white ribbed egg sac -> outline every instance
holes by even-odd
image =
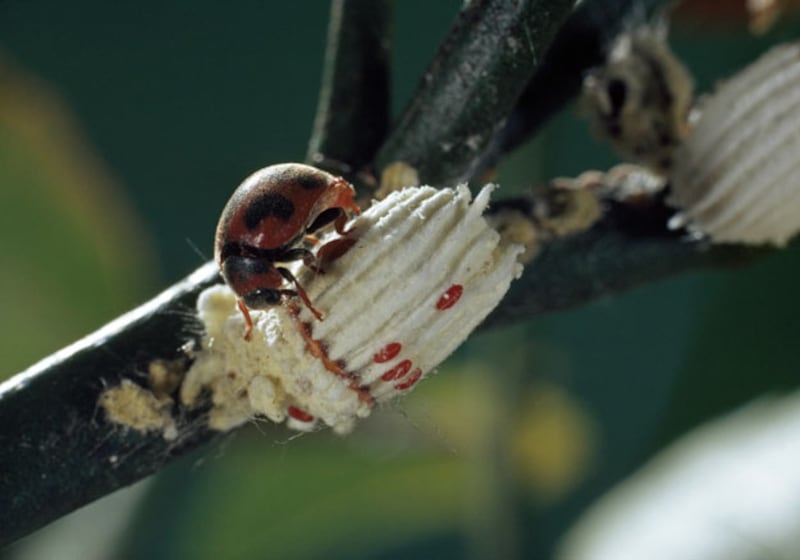
[[[775,47],[735,76],[723,83],[717,91],[702,102],[700,115],[689,137],[676,153],[668,203],[680,211],[669,223],[672,228],[687,227],[691,232],[707,237],[713,242],[756,245],[767,244],[782,246],[800,230],[800,42]]]
[[[370,207],[348,225],[348,236],[355,241],[345,254],[318,273],[296,262],[291,268],[313,304],[325,317],[318,321],[301,302],[292,300],[263,310],[250,310],[253,324],[251,339],[245,340],[245,322],[237,307],[235,294],[224,284],[204,290],[198,300],[198,315],[207,333],[181,388],[181,403],[190,407],[201,404],[203,395],[211,394],[208,426],[217,430],[227,430],[255,418],[264,418],[303,432],[327,425],[339,433],[348,433],[358,419],[368,416],[375,405],[408,392],[457,348],[499,302],[522,269],[516,258],[524,247],[505,243],[483,217],[493,186],[486,186],[473,200],[467,187],[452,189],[413,187],[394,192]],[[337,238],[336,232],[320,239],[320,246]]]

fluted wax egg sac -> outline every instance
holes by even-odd
[[[671,178],[672,192],[668,201],[680,211],[669,223],[672,228],[686,227],[694,233],[716,242],[783,245],[800,230],[800,42],[774,48],[724,84],[700,106],[701,113],[690,136],[676,152],[674,173]]]
[[[350,224],[355,244],[320,275],[296,262],[292,269],[316,308],[324,313],[324,321],[316,320],[304,305],[277,305],[264,310],[250,310],[254,324],[250,342],[244,339],[245,322],[236,305],[236,295],[225,285],[214,286],[202,293],[198,301],[198,314],[208,334],[181,388],[181,401],[188,406],[196,405],[207,390],[211,394],[210,428],[226,430],[259,416],[278,423],[286,420],[291,428],[306,431],[325,424],[341,434],[351,430],[356,420],[369,415],[374,406],[408,391],[459,346],[504,296],[512,280],[522,272],[517,260],[522,246],[502,243],[499,234],[490,227],[482,215],[494,186],[486,186],[473,201],[467,187],[452,189],[413,187],[397,191],[370,207]],[[338,235],[333,233],[320,241],[321,246]]]

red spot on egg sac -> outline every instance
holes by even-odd
[[[288,415],[295,419],[299,421],[308,423],[314,421],[314,416],[303,410],[294,406],[288,406],[287,411]]]
[[[397,380],[405,376],[410,370],[412,366],[412,362],[409,360],[404,360],[399,363],[393,368],[384,373],[381,377],[382,381],[392,381]]]
[[[401,344],[397,342],[391,342],[374,354],[373,358],[374,362],[379,363],[384,363],[389,361],[395,357],[399,354],[402,348]]]
[[[457,303],[463,293],[463,285],[455,284],[448,288],[446,292],[440,297],[436,304],[436,310],[444,310],[448,309]]]
[[[395,390],[402,391],[410,388],[418,382],[422,375],[422,371],[420,368],[416,368],[409,376],[406,380],[401,383],[395,384]]]

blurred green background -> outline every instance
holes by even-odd
[[[101,501],[0,553],[3,558],[487,558],[547,558],[557,540],[589,503],[670,440],[704,420],[767,391],[796,387],[800,306],[792,295],[800,269],[800,254],[795,247],[742,271],[693,273],[567,312],[476,335],[408,398],[374,415],[345,440],[324,432],[297,437],[261,423],[228,438],[224,444],[179,461],[134,491]],[[217,216],[235,185],[254,169],[273,162],[303,160],[316,104],[328,14],[328,2],[147,3],[5,1],[0,1],[0,266],[0,377],[7,377],[104,323],[190,272],[209,257]],[[569,111],[505,163],[500,173],[503,197],[548,178],[612,165],[615,157],[591,137],[586,124]],[[674,23],[672,42],[705,91],[775,43],[797,37],[800,24],[789,18],[764,37],[753,37],[740,25],[703,25],[689,18]],[[406,0],[395,5],[393,105],[398,112],[413,89],[462,2]]]

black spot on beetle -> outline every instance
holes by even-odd
[[[294,178],[297,183],[305,190],[314,190],[326,187],[328,183],[324,178],[312,175],[305,175],[299,174]]]
[[[257,227],[261,221],[269,217],[275,217],[284,221],[288,221],[294,213],[294,205],[289,199],[282,195],[274,193],[267,193],[259,196],[250,202],[247,207],[244,218],[246,227],[251,230]]]

